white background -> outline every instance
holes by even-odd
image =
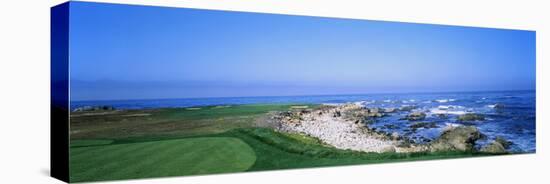
[[[485,0],[477,1],[463,0],[451,2],[439,0],[424,1],[420,0],[397,1],[389,0],[377,2],[338,0],[326,1],[254,0],[101,0],[107,2],[114,2],[229,10],[337,17],[427,23],[535,30],[537,31],[537,154],[431,161],[308,169],[185,177],[120,181],[115,183],[291,183],[393,183],[401,182],[426,183],[546,183],[550,181],[549,151],[549,97],[542,94],[550,94],[547,81],[550,75],[543,72],[549,70],[550,17],[545,11],[550,11],[550,6],[541,1],[525,1]],[[0,1],[0,160],[0,183],[63,183],[49,176],[49,31],[49,7],[64,2],[60,0],[41,0],[31,1],[17,0],[9,1]]]

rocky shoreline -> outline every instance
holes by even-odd
[[[429,143],[420,144],[412,142],[405,137],[395,133],[390,134],[377,131],[367,126],[381,117],[389,115],[398,111],[410,111],[412,108],[366,108],[357,104],[351,103],[341,105],[323,105],[318,108],[310,109],[305,108],[276,113],[271,118],[277,125],[274,127],[279,131],[291,133],[301,133],[316,138],[329,145],[338,149],[380,153],[387,152],[396,152],[400,153],[421,152],[452,151],[471,151],[493,153],[505,153],[509,142],[501,138],[496,139],[490,144],[482,148],[476,148],[476,141],[485,138],[475,126],[462,126],[450,125],[444,128],[439,137],[433,141]],[[412,121],[421,120],[427,115],[420,112],[410,112],[405,118]],[[474,119],[479,117],[469,114],[466,118]],[[416,126],[430,126],[429,124],[413,125]]]

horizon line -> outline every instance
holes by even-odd
[[[315,94],[293,95],[269,95],[247,96],[227,96],[195,97],[186,97],[164,98],[146,98],[124,99],[108,99],[86,100],[73,100],[69,99],[69,102],[82,102],[113,101],[127,101],[150,100],[164,100],[187,99],[200,99],[223,98],[250,98],[273,97],[295,97],[318,96],[332,96],[339,95],[343,96],[364,95],[370,95],[393,94],[419,94],[442,93],[462,93],[485,92],[501,92],[524,91],[536,91],[536,87],[535,89],[517,89],[495,90],[484,90],[450,91],[434,91],[430,92],[426,91],[414,92],[384,92],[362,93],[358,93],[336,94]]]

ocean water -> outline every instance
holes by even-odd
[[[410,126],[412,122],[402,119],[410,112],[397,112],[381,118],[369,126],[375,128],[379,131],[391,133],[396,132],[409,138],[418,143],[429,142],[438,137],[445,126],[466,125],[476,126],[487,138],[479,141],[479,147],[487,144],[499,136],[505,138],[513,143],[509,150],[513,152],[536,152],[536,91],[501,91],[499,92],[470,92],[436,93],[385,94],[349,95],[296,96],[268,97],[244,97],[210,98],[176,99],[144,100],[83,101],[71,101],[71,109],[86,106],[108,105],[120,109],[135,109],[183,107],[214,105],[222,105],[296,103],[328,104],[355,103],[368,107],[395,108],[406,106],[412,106],[417,107],[411,111],[419,111],[427,114],[426,119],[421,122],[435,123],[436,127],[432,128],[419,128],[413,131]],[[458,116],[466,113],[474,113],[481,114],[486,118],[482,121],[466,122],[457,121]],[[446,114],[443,118],[438,114]]]

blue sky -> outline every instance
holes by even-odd
[[[143,99],[248,96],[268,96],[346,94],[459,91],[514,90],[535,89],[535,31],[526,31],[418,24],[297,16],[174,8],[72,2],[70,16],[70,38],[71,100]]]

